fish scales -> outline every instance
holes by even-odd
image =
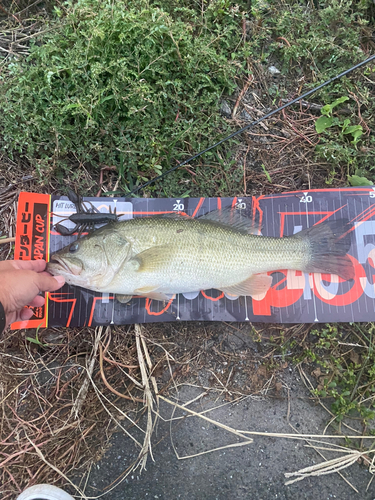
[[[68,283],[99,291],[127,296],[140,295],[161,300],[166,298],[168,294],[191,292],[213,288],[235,295],[255,295],[266,292],[273,280],[265,273],[281,269],[292,269],[308,272],[326,272],[337,274],[346,279],[351,279],[355,273],[350,259],[346,254],[350,246],[350,225],[344,220],[326,222],[291,236],[280,238],[257,236],[244,231],[244,221],[239,225],[235,218],[232,226],[211,219],[174,216],[139,218],[108,225],[77,241],[53,255],[53,260],[47,267],[51,273],[64,275]]]
[[[180,293],[188,291],[227,286],[240,282],[253,274],[283,268],[300,268],[306,259],[306,245],[303,240],[262,237],[246,234],[237,230],[202,220],[159,218],[161,219],[134,219],[135,224],[126,223],[122,226],[118,225],[117,231],[126,233],[126,238],[131,241],[133,250],[136,255],[154,246],[165,248],[161,253],[168,252],[157,271],[140,273],[130,273],[126,265],[111,285],[118,289],[125,279],[129,281],[131,274],[134,281],[134,289],[156,283],[165,293]]]

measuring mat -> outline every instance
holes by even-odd
[[[231,198],[186,198],[182,199],[112,198],[83,198],[87,209],[91,208],[90,202],[101,212],[115,211],[121,220],[140,217],[181,212],[195,218],[214,210],[232,207],[240,210],[244,217],[250,217],[249,226],[254,220],[262,235],[281,237],[294,234],[323,221],[347,218],[353,223],[352,244],[349,253],[355,267],[355,280],[345,281],[339,277],[320,273],[308,274],[296,271],[285,270],[269,273],[273,278],[272,286],[265,295],[253,297],[237,297],[213,290],[179,294],[167,302],[135,297],[127,304],[122,304],[111,294],[105,294],[67,285],[55,292],[47,294],[45,306],[34,309],[34,315],[29,321],[12,324],[12,329],[62,326],[73,327],[189,320],[210,321],[240,321],[289,323],[374,321],[375,316],[375,187],[365,187],[302,191],[255,197]],[[62,236],[53,228],[59,221],[69,229],[75,227],[69,220],[62,220],[75,212],[75,205],[65,196],[60,197],[33,193],[22,192],[19,197],[15,252],[15,260],[49,259],[50,254],[73,242],[78,235]]]

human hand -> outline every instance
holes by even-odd
[[[45,302],[45,298],[37,294],[41,292],[54,291],[62,287],[66,280],[61,276],[52,276],[48,273],[44,271],[47,263],[43,260],[28,261],[18,260],[0,261],[0,301],[3,305],[6,317],[6,326],[16,321],[26,321],[32,317],[34,311],[24,306],[41,307]]]

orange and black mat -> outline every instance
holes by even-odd
[[[336,276],[315,273],[310,275],[295,271],[281,270],[273,273],[273,284],[264,296],[250,297],[234,297],[215,290],[209,290],[186,294],[179,294],[166,303],[144,298],[134,297],[128,305],[117,301],[114,295],[94,292],[82,288],[65,285],[61,290],[48,294],[45,307],[35,309],[33,318],[27,322],[13,324],[13,328],[30,328],[52,326],[86,326],[192,320],[203,321],[239,321],[293,323],[374,321],[375,314],[375,188],[368,186],[353,188],[331,189],[284,193],[277,195],[237,198],[186,198],[182,199],[112,198],[83,198],[102,212],[115,211],[122,219],[180,212],[195,218],[210,211],[231,206],[241,210],[252,219],[264,235],[281,237],[292,234],[323,221],[347,218],[353,223],[352,245],[349,252],[355,268],[355,280],[345,281]],[[23,192],[19,198],[15,255],[15,259],[49,259],[49,255],[75,240],[78,235],[62,236],[54,229],[54,225],[75,212],[75,206],[65,195],[61,197]],[[64,223],[69,228],[70,220]]]

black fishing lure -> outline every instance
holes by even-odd
[[[81,197],[71,190],[68,190],[68,199],[76,206],[76,212],[58,223],[54,226],[57,232],[58,232],[63,236],[69,236],[77,232],[79,238],[84,230],[93,230],[96,225],[106,224],[110,222],[117,222],[118,218],[116,211],[105,213],[99,212],[95,206],[90,202],[85,202],[90,204],[91,208],[87,209],[83,203]],[[69,229],[61,223],[65,220],[69,220],[75,224],[74,228]]]

